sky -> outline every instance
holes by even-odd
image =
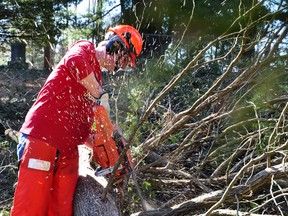
[[[87,12],[88,7],[89,3],[89,1],[92,2],[97,0],[84,0],[78,5],[77,10],[77,12],[80,14],[86,14]],[[109,3],[110,2],[110,4],[112,3],[109,0],[108,3],[104,3],[104,8],[106,5],[107,9],[110,8],[111,8],[116,5],[120,4],[120,0],[115,0],[112,2],[116,2],[112,4],[112,5],[108,5]],[[121,11],[120,10],[120,7],[118,7],[114,10],[117,12]]]
[[[90,3],[91,5],[93,1],[97,1],[96,0],[84,0],[77,6],[77,13],[80,15],[86,15],[88,10],[89,2],[90,1]],[[121,9],[119,5],[118,7],[114,8],[107,16],[105,16],[103,21],[106,25],[110,25],[112,20],[111,17],[112,16],[116,14],[119,14]],[[120,0],[109,0],[105,3],[104,4],[104,14],[105,12],[105,11],[109,11],[111,8],[115,7],[115,6],[120,4]],[[75,6],[71,6],[72,9]],[[110,14],[112,15],[109,15]]]
[[[87,12],[89,1],[92,1],[90,0],[83,0],[77,7],[77,13],[81,15],[88,13]]]

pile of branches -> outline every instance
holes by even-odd
[[[155,112],[159,116],[160,122],[157,128],[150,133],[134,152],[138,153],[134,174],[138,177],[135,181],[144,187],[149,181],[150,194],[142,194],[142,201],[148,200],[151,208],[144,208],[144,212],[139,212],[135,215],[232,215],[240,214],[259,215],[271,214],[284,215],[288,212],[288,168],[287,156],[288,138],[287,114],[288,110],[287,79],[287,52],[284,56],[279,55],[279,46],[285,39],[288,31],[287,22],[281,25],[268,27],[272,29],[259,49],[254,48],[261,43],[261,36],[254,35],[253,39],[248,33],[263,20],[254,21],[238,32],[230,33],[225,33],[209,43],[192,59],[186,67],[175,76],[171,80],[153,100],[148,100],[138,121],[129,137],[129,146],[132,146],[144,125]],[[185,77],[194,75],[203,67],[209,68],[212,63],[226,61],[230,58],[230,62],[223,72],[201,96],[191,103],[183,110],[176,112],[170,106],[163,115],[159,108]],[[203,57],[207,51],[217,44],[231,40],[231,47],[220,57],[208,61],[203,61]],[[248,51],[253,51],[253,55],[249,57],[249,63],[245,65]],[[149,195],[153,197],[148,199]]]

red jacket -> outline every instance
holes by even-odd
[[[23,133],[45,141],[59,150],[62,155],[72,156],[79,144],[83,144],[90,132],[94,119],[91,105],[83,97],[87,91],[78,81],[84,78],[92,72],[94,72],[96,78],[102,87],[102,75],[94,46],[94,44],[88,41],[82,40],[73,44],[57,66],[52,72],[41,89],[35,102],[29,111],[27,115],[20,131]]]

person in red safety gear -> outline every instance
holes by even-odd
[[[119,25],[108,29],[105,39],[95,48],[93,43],[86,40],[80,40],[73,44],[59,63],[49,76],[39,93],[35,102],[27,114],[21,129],[22,136],[17,147],[17,152],[20,164],[17,185],[15,190],[13,206],[11,210],[11,216],[54,216],[58,215],[65,216],[71,216],[73,212],[72,204],[74,191],[78,180],[78,145],[85,143],[91,147],[89,139],[94,118],[91,101],[91,97],[106,108],[109,113],[109,102],[101,100],[101,96],[104,92],[102,88],[102,76],[101,67],[111,72],[128,65],[135,66],[135,61],[142,49],[142,37],[136,29],[128,25]]]

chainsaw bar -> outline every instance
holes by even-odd
[[[103,176],[109,174],[113,172],[114,166],[110,167],[106,169],[102,169],[98,171],[95,172],[95,175],[98,176]],[[118,168],[118,170],[122,169],[122,165],[121,164]]]

